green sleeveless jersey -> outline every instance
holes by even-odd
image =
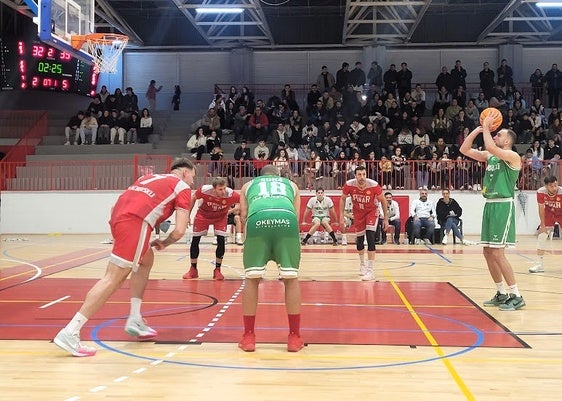
[[[488,162],[483,180],[483,184],[482,193],[484,197],[488,199],[505,198],[514,198],[515,186],[519,176],[520,169],[513,169],[510,165],[492,154],[488,159]]]
[[[289,211],[296,214],[293,202],[295,194],[291,181],[286,178],[272,175],[270,176],[264,176],[256,177],[247,188],[246,195],[248,202],[248,216],[251,216],[257,212],[267,210],[278,210]]]

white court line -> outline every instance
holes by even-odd
[[[62,301],[67,299],[71,297],[68,295],[63,297],[62,297],[58,299],[43,305],[39,307],[41,309],[46,308],[55,304]]]
[[[34,280],[39,277],[42,273],[42,269],[38,266],[34,264],[27,262],[19,260],[2,258],[0,260],[12,262],[20,264],[28,265],[36,270],[36,272],[34,276],[28,279],[23,282],[24,283]]]

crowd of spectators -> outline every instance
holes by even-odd
[[[244,166],[235,169],[229,168],[228,173],[237,176],[250,175],[260,166],[269,161],[278,165],[286,177],[301,177],[304,188],[314,188],[316,180],[333,176],[335,187],[341,188],[357,165],[368,165],[369,175],[387,188],[401,189],[409,185],[419,188],[480,189],[483,166],[460,155],[459,148],[467,134],[479,124],[480,111],[488,107],[497,107],[504,115],[502,127],[515,130],[522,145],[538,144],[531,153],[527,164],[554,166],[560,156],[561,127],[558,105],[562,76],[555,65],[543,76],[539,69],[529,79],[533,91],[525,98],[513,82],[513,70],[504,58],[495,71],[485,62],[479,74],[479,94],[466,93],[467,72],[458,59],[450,72],[445,65],[435,80],[434,104],[427,104],[426,92],[420,83],[413,85],[413,73],[404,61],[398,70],[393,63],[386,72],[374,61],[366,74],[360,62],[356,62],[352,70],[346,61],[334,75],[324,66],[304,99],[300,103],[290,84],[285,84],[278,94],[256,99],[249,87],[230,87],[228,93],[217,93],[200,123],[205,139],[216,135],[221,142],[223,133],[231,134],[231,142],[239,145],[232,157]],[[199,159],[204,140],[196,147],[194,141],[198,134],[194,134],[188,142],[188,149]],[[249,144],[258,143],[259,153],[245,151]],[[542,102],[544,88],[548,95],[548,110]],[[522,174],[522,185],[536,180],[528,180]],[[413,183],[407,184],[407,177],[412,177]]]
[[[120,88],[115,89],[114,93],[109,93],[105,84],[94,97],[86,110],[80,110],[70,118],[65,128],[66,145],[84,145],[148,143],[154,131],[153,122],[149,109],[145,108],[139,112],[138,99],[132,87],[127,87],[124,96]]]

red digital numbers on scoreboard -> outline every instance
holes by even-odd
[[[45,51],[45,47],[41,45],[34,44],[32,47],[32,52],[31,54],[33,57],[40,58],[44,57]]]
[[[60,60],[63,61],[70,61],[72,58],[71,54],[66,52],[61,52],[59,56]]]

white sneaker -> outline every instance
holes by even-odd
[[[418,238],[417,237],[414,241],[415,246],[416,245],[420,245],[421,244],[421,240]]]
[[[347,239],[345,235],[342,236],[341,244],[344,245],[348,245]]]
[[[361,280],[364,281],[371,281],[375,280],[375,277],[373,269],[367,269],[366,273],[363,276],[362,274]]]
[[[140,339],[149,339],[153,338],[157,336],[157,331],[146,325],[146,321],[143,319],[137,319],[129,318],[126,323],[124,330],[130,335],[136,337]]]
[[[534,266],[530,268],[529,267],[529,272],[532,273],[543,273],[544,271],[544,267],[543,265],[539,263]]]
[[[65,329],[61,329],[53,340],[54,344],[66,351],[77,357],[86,357],[95,355],[97,349],[83,345],[82,345],[80,341],[79,332],[68,334]]]
[[[474,245],[478,245],[478,243],[476,242],[464,239],[463,238],[462,244],[466,246]]]
[[[442,245],[447,245],[448,241],[448,237],[447,234],[444,234],[441,242]]]
[[[212,242],[212,245],[217,245],[218,244],[217,239],[215,236]]]
[[[66,146],[70,145],[70,143],[71,142],[67,141],[63,144]]]
[[[425,245],[430,245],[432,244],[430,240],[426,238],[424,238],[423,241]]]
[[[360,266],[360,270],[359,274],[360,276],[364,276],[368,271],[368,270],[367,266],[363,263],[361,263]]]

